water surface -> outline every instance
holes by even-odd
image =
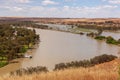
[[[33,58],[31,59],[26,59],[22,62],[22,66],[20,67],[24,68],[32,66],[45,66],[49,68],[49,69],[53,69],[55,64],[63,62],[68,62],[77,60],[77,61],[85,59],[89,59],[95,56],[103,54],[111,54],[119,56],[116,54],[120,52],[120,47],[119,47],[115,45],[106,44],[104,41],[101,41],[93,39],[84,35],[75,34],[63,32],[47,30],[36,29],[37,33],[41,35],[40,36],[41,41],[38,47],[34,52],[33,54]]]

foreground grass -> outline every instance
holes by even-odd
[[[119,77],[118,72],[119,67],[120,63],[120,59],[115,59],[117,60],[113,60],[113,61],[101,64],[95,66],[90,68],[80,68],[72,69],[74,68],[70,69],[63,70],[48,72],[49,73],[34,74],[30,75],[18,76],[12,76],[4,77],[0,77],[0,80],[118,80]]]
[[[105,70],[94,70],[94,71],[89,69],[81,68],[77,69],[70,69],[62,71],[58,71],[46,73],[39,74],[27,75],[21,77],[17,76],[12,77],[14,76],[7,78],[1,78],[0,80],[117,80],[118,78],[118,76],[116,72],[110,71],[109,72]]]

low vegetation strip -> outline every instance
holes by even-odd
[[[104,55],[97,56],[93,58],[92,58],[89,60],[75,61],[70,62],[66,63],[62,63],[56,64],[54,70],[62,70],[68,68],[72,68],[85,67],[89,67],[93,66],[97,64],[101,64],[102,63],[111,61],[117,58],[116,56],[112,55],[102,54]]]
[[[118,26],[113,26],[111,22],[111,26],[108,22],[108,24],[105,23],[105,25],[103,24],[104,25],[94,24],[77,24],[75,25],[79,27],[77,28],[82,28],[91,29],[95,29],[98,30],[96,29],[108,30],[115,31],[120,30],[120,27]],[[117,25],[117,24],[116,23],[116,25]]]
[[[108,37],[102,36],[96,36],[95,39],[100,40],[106,40],[106,43],[111,44],[119,45],[120,43],[120,38],[119,40],[115,40],[113,37],[109,36]]]
[[[105,40],[107,38],[104,36],[96,36],[95,39],[101,40]]]
[[[20,76],[25,75],[29,75],[34,73],[38,73],[37,74],[42,72],[46,72],[44,73],[48,72],[48,69],[45,67],[38,66],[36,67],[31,67],[29,68],[16,70],[15,72],[12,72],[9,74],[14,75]]]

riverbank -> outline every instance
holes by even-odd
[[[118,80],[119,77],[118,72],[120,63],[120,59],[115,59],[117,60],[114,60],[110,62],[108,62],[101,64],[95,66],[90,68],[84,68],[68,69],[56,71],[54,71],[46,73],[35,74],[29,75],[18,76],[14,76],[0,77],[0,80],[67,80],[65,79],[72,80]]]

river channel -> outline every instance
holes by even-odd
[[[120,47],[115,45],[107,44],[103,41],[96,40],[90,37],[88,37],[85,35],[76,34],[64,32],[49,30],[40,29],[36,29],[36,33],[40,35],[40,41],[41,41],[38,45],[36,49],[32,50],[30,50],[27,52],[33,56],[33,58],[31,59],[28,58],[24,59],[19,59],[20,63],[16,63],[10,64],[2,68],[0,68],[0,75],[4,73],[4,74],[8,72],[13,71],[17,69],[22,68],[40,66],[45,66],[50,70],[52,70],[54,68],[55,64],[63,62],[77,61],[85,59],[89,59],[102,54],[112,54],[118,56],[119,56],[118,53],[120,53]],[[111,36],[116,37],[114,38],[119,39],[120,37],[120,33],[109,32],[105,32],[101,35]]]

